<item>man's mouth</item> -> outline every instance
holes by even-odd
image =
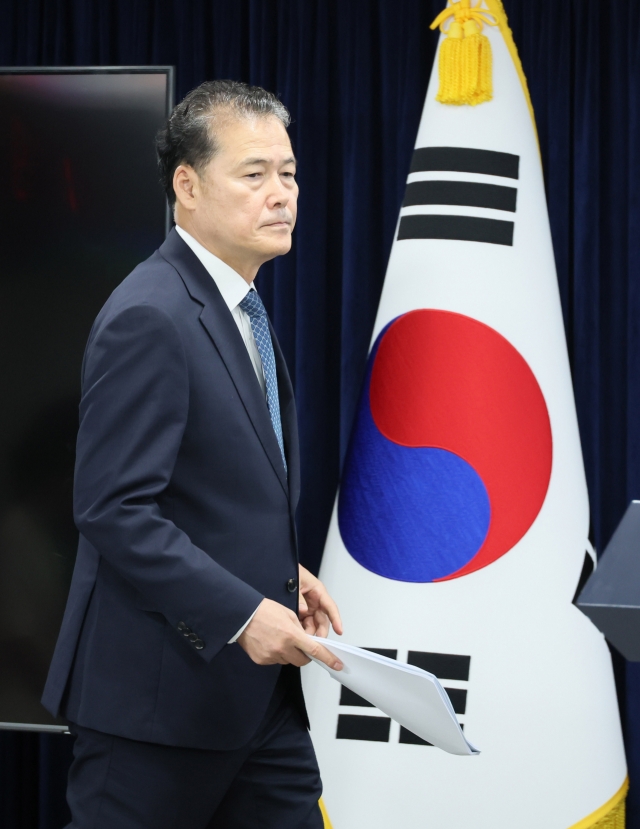
[[[283,227],[287,227],[291,224],[291,220],[276,220],[276,221],[265,223],[262,227],[273,227],[278,228]]]

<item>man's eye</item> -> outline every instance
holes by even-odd
[[[292,180],[295,176],[295,173],[291,172],[285,172],[281,174],[288,178],[292,178]]]

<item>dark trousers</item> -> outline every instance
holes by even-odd
[[[73,725],[71,729],[76,738],[67,794],[73,820],[66,829],[322,829],[323,821],[318,804],[322,790],[316,758],[307,729],[295,703],[287,693],[276,693],[258,731],[247,746],[234,751],[212,751],[166,746],[135,741]]]

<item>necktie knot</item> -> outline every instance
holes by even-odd
[[[259,295],[256,290],[250,290],[239,304],[243,311],[248,314],[250,318],[258,318],[266,316],[266,311]]]

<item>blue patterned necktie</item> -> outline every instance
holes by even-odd
[[[287,468],[283,440],[275,359],[268,321],[267,314],[261,299],[255,290],[251,290],[239,304],[241,309],[249,316],[253,335],[261,358],[266,384],[266,400],[272,423],[282,457],[283,462],[286,472]]]

